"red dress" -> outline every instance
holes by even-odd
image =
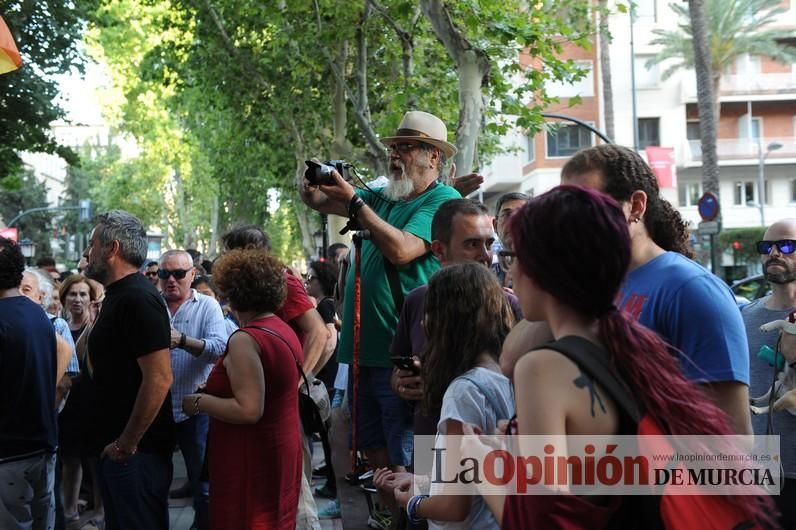
[[[302,468],[298,404],[298,374],[293,357],[284,341],[252,326],[266,327],[281,335],[290,345],[301,363],[302,359],[301,345],[292,329],[275,315],[250,322],[243,330],[255,339],[259,347],[265,378],[265,406],[263,416],[256,424],[238,425],[211,418],[209,431],[210,525],[211,530],[291,530],[295,528]],[[206,393],[223,398],[231,398],[233,394],[224,365],[225,352],[207,379]]]

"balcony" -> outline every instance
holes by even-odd
[[[717,139],[717,152],[720,163],[729,163],[737,165],[746,165],[759,163],[759,144],[756,138],[734,138],[730,139]],[[781,148],[769,152],[767,160],[772,161],[778,159],[796,159],[796,138],[792,137],[780,138],[763,138],[761,142],[764,150],[773,142],[781,144]],[[698,165],[702,162],[701,144],[700,140],[687,140],[684,151],[685,165]]]
[[[796,98],[796,72],[791,73],[779,73],[743,75],[722,75],[720,89],[720,97],[722,101],[744,100],[748,98],[769,100],[792,99]],[[689,76],[683,80],[684,97],[687,102],[695,102],[697,98],[696,80],[694,76]]]

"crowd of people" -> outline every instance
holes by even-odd
[[[769,416],[750,416],[749,398],[769,391],[774,370],[756,356],[763,344],[777,349],[790,362],[796,361],[796,339],[761,333],[760,324],[786,317],[796,306],[796,219],[774,223],[758,246],[773,294],[740,309],[727,285],[690,259],[687,225],[661,196],[654,174],[636,151],[603,144],[577,153],[562,168],[561,185],[536,198],[513,192],[499,198],[494,213],[477,201],[461,197],[481,182],[477,174],[446,184],[445,167],[456,151],[441,120],[426,112],[408,111],[393,136],[382,139],[391,156],[386,186],[359,190],[334,170],[331,183],[301,183],[299,195],[310,208],[347,218],[360,243],[332,245],[324,259],[309,263],[305,279],[272,255],[268,235],[256,225],[235,226],[221,238],[223,250],[212,263],[193,250],[173,249],[148,262],[145,226],[128,212],[111,211],[98,216],[78,273],[55,279],[44,269],[28,269],[15,242],[0,240],[0,528],[88,528],[79,511],[80,488],[90,484],[91,525],[111,530],[167,529],[175,447],[184,458],[196,529],[317,529],[320,517],[340,515],[339,500],[319,513],[313,494],[335,499],[344,470],[335,471],[326,431],[330,423],[327,406],[349,413],[334,415],[359,466],[352,481],[370,481],[378,499],[367,523],[376,528],[643,528],[651,520],[627,497],[414,494],[418,476],[430,470],[414,469],[413,436],[488,433],[611,435],[626,433],[627,414],[572,352],[601,359],[663,433],[681,435],[780,434],[784,479],[779,497],[744,496],[733,501],[740,518],[760,527],[796,526],[796,452],[789,434],[794,418],[781,410],[796,405],[796,391],[773,395]],[[311,490],[313,434],[323,439],[325,485]]]

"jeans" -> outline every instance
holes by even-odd
[[[99,465],[100,484],[105,511],[106,530],[169,530],[168,496],[173,472],[171,454],[138,453],[118,463],[107,457],[101,459]]]
[[[193,496],[194,518],[193,526],[198,530],[208,530],[209,526],[208,512],[209,508],[208,499],[209,483],[200,480],[205,457],[209,422],[207,414],[198,414],[188,419],[176,424],[177,440],[185,462],[188,478]]]
[[[50,530],[54,527],[55,517],[54,478],[55,454],[39,454],[28,458],[0,464],[0,528],[4,530]]]

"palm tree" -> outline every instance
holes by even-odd
[[[715,117],[718,122],[720,114],[719,97],[721,73],[739,57],[745,54],[768,57],[787,64],[796,61],[796,50],[782,43],[796,36],[793,31],[765,29],[786,12],[780,0],[704,0],[704,4],[710,54],[711,77]],[[692,2],[688,4],[673,3],[669,6],[681,17],[677,30],[654,30],[655,37],[650,44],[663,46],[661,51],[646,63],[648,67],[672,59],[677,60],[661,74],[664,80],[680,69],[691,69],[695,68],[692,25],[689,8]]]

